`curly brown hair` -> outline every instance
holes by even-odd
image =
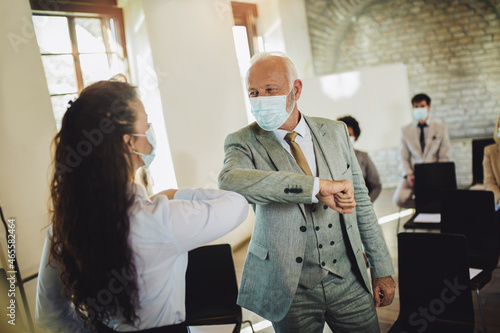
[[[130,154],[124,145],[123,134],[133,134],[136,112],[128,106],[131,100],[137,99],[136,89],[126,82],[101,81],[86,87],[68,109],[62,121],[62,126],[53,143],[55,147],[54,170],[51,186],[53,237],[51,247],[51,261],[55,261],[61,269],[60,279],[63,285],[62,295],[73,303],[79,317],[90,327],[94,328],[118,313],[122,315],[128,324],[134,325],[138,318],[135,311],[138,303],[137,273],[133,258],[133,251],[128,243],[129,229],[129,210],[133,202],[133,197],[126,187],[133,173]],[[113,288],[111,283],[116,280],[117,274],[128,276],[128,281],[120,288]]]

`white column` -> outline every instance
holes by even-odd
[[[247,125],[244,97],[239,75],[239,71],[232,34],[233,17],[229,0],[169,0],[143,0],[144,13],[156,72],[160,78],[159,85],[165,122],[177,180],[179,187],[190,186],[217,187],[217,174],[221,169],[224,157],[223,145],[226,135]]]
[[[37,272],[46,231],[44,227],[48,225],[49,171],[51,160],[51,141],[56,133],[56,128],[39,50],[36,40],[32,22],[29,1],[0,1],[0,10],[2,17],[0,24],[0,35],[3,39],[0,53],[0,202],[6,218],[12,217],[16,219],[16,254],[23,278]]]

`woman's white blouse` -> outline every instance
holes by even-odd
[[[198,189],[184,188],[177,191],[172,201],[164,195],[159,195],[151,202],[143,186],[130,183],[129,190],[135,192],[135,201],[130,212],[130,233],[129,240],[134,253],[135,263],[138,275],[140,305],[135,309],[140,319],[138,330],[180,323],[185,320],[185,274],[187,266],[187,251],[217,239],[235,228],[247,218],[248,204],[245,198],[237,193],[213,189]],[[61,296],[62,285],[58,277],[61,272],[55,263],[48,265],[52,232],[52,227],[48,228],[40,265],[36,305],[36,325],[54,332],[87,332],[76,317],[74,310],[69,302]],[[121,272],[113,272],[114,278],[110,279],[107,290],[100,291],[96,299],[89,303],[96,309],[107,301],[113,292],[119,292],[127,282],[128,277]],[[118,316],[107,324],[116,331],[132,331],[138,329],[122,323],[122,317]]]

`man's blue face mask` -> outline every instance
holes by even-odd
[[[428,111],[426,107],[421,107],[423,108],[414,108],[413,111],[414,118],[418,121],[422,121],[425,120],[428,114]]]
[[[256,121],[261,128],[267,131],[272,131],[277,129],[285,123],[291,113],[287,113],[287,95],[280,95],[276,96],[272,96],[250,97],[251,111],[256,120]]]

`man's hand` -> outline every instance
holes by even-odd
[[[392,303],[395,293],[395,286],[396,286],[395,282],[391,276],[379,278],[374,278],[372,281],[372,285],[374,297],[375,307],[381,307],[389,305]]]
[[[353,209],[356,205],[354,195],[354,191],[352,183],[346,180],[338,181],[322,180],[320,179],[319,187],[320,187],[319,191],[316,197],[329,207],[342,214],[353,213]]]
[[[414,187],[415,176],[412,174],[407,174],[406,176],[406,180],[408,184],[409,187],[412,188]]]

